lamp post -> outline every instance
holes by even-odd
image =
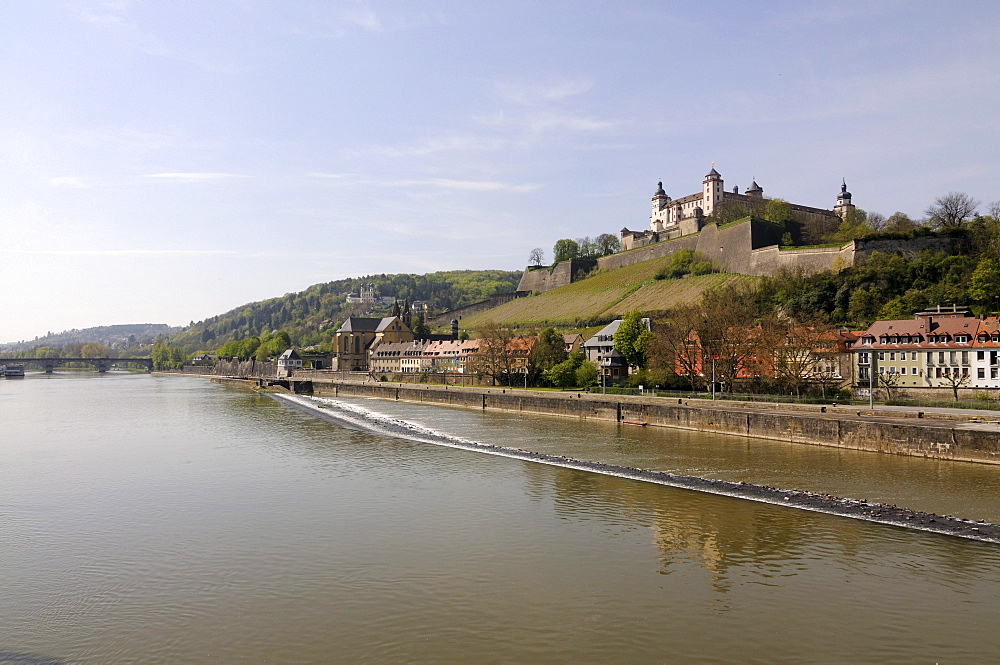
[[[873,386],[874,372],[874,352],[872,352],[869,359],[869,386],[870,408],[872,410],[874,410],[874,390]]]
[[[712,355],[712,400],[716,400],[716,357]]]

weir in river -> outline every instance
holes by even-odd
[[[647,469],[642,469],[483,443],[459,438],[399,419],[389,418],[373,410],[335,399],[294,396],[271,393],[272,398],[295,406],[344,427],[431,444],[464,449],[482,453],[645,482],[834,515],[894,526],[995,543],[1000,543],[1000,525],[979,521],[912,510],[902,507],[793,489],[785,489],[743,482],[733,482]]]

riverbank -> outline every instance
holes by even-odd
[[[651,397],[621,396],[513,389],[320,380],[313,378],[308,385],[299,382],[291,387],[292,393],[308,388],[314,395],[380,398],[488,410],[492,409],[618,422],[625,426],[667,427],[788,442],[957,461],[1000,464],[1000,414],[993,412],[953,413],[945,409],[858,408],[849,406],[735,402]],[[211,377],[215,382],[246,386],[258,386],[258,381],[238,378]]]

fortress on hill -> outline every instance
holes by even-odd
[[[737,187],[725,192],[723,178],[713,167],[703,180],[701,191],[672,200],[659,183],[652,199],[649,229],[641,231],[621,230],[622,252],[595,259],[577,259],[560,262],[550,267],[526,267],[519,284],[518,295],[540,292],[572,283],[595,268],[610,269],[668,256],[682,249],[697,250],[725,272],[762,276],[775,274],[781,269],[813,273],[850,267],[873,252],[916,254],[925,249],[952,251],[952,242],[950,238],[922,237],[907,240],[887,239],[858,240],[835,246],[781,246],[782,238],[787,232],[796,243],[810,227],[835,230],[841,221],[855,207],[844,181],[832,210],[789,203],[792,220],[787,225],[771,222],[759,216],[768,206],[762,188],[754,181],[741,195]],[[742,217],[730,222],[719,221],[732,217],[735,213]]]
[[[674,200],[665,192],[661,180],[652,199],[649,231],[631,231],[626,228],[621,231],[623,249],[628,250],[636,247],[700,232],[708,221],[724,219],[727,209],[741,217],[763,212],[767,204],[762,189],[755,179],[742,195],[736,185],[730,193],[726,191],[722,177],[714,168],[704,177],[701,191]],[[855,207],[844,181],[834,209],[830,210],[790,203],[791,214],[797,224],[804,225],[836,226]]]

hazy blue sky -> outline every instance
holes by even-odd
[[[964,191],[985,203],[999,199],[1000,2],[978,2],[403,2],[208,0],[4,0],[0,5],[0,343],[101,324],[143,322],[182,324],[327,280],[366,274],[472,268],[520,269],[536,245],[550,253],[556,239],[645,228],[657,180],[674,197],[696,192],[713,161],[730,188],[757,180],[767,194],[818,207],[833,207],[843,173],[858,206],[888,215],[898,209],[918,218],[937,195]]]

